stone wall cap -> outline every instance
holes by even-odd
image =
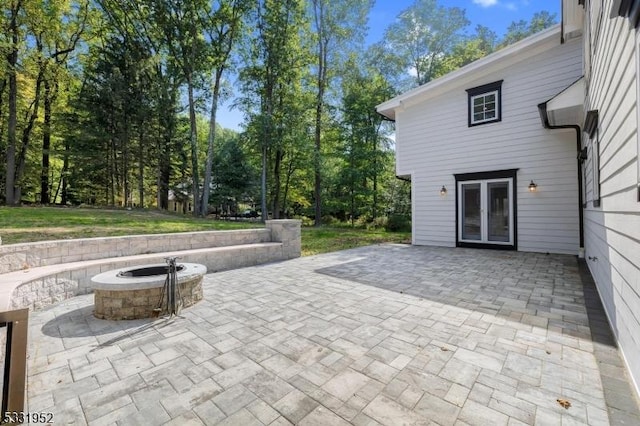
[[[141,268],[154,267],[166,267],[166,264],[148,264],[112,270],[101,273],[91,278],[92,286],[93,290],[117,291],[146,289],[162,287],[167,279],[165,274],[142,277],[133,277],[119,276],[118,273]],[[201,264],[178,262],[178,265],[185,266],[183,270],[177,272],[177,281],[181,282],[206,274],[207,270],[206,266]]]
[[[192,231],[169,233],[145,234],[116,236],[70,239],[54,240],[9,244],[5,244],[0,247],[0,253],[4,254],[38,248],[40,249],[47,248],[55,248],[61,245],[96,244],[103,242],[144,240],[170,238],[183,237],[201,235],[221,234],[221,235],[238,233],[243,234],[247,234],[256,232],[263,233],[269,232],[269,230],[264,228],[249,228],[245,229],[217,230]]]
[[[301,223],[302,221],[298,219],[273,219],[269,220],[265,220],[267,224],[272,223]]]

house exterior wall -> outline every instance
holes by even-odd
[[[452,83],[446,92],[417,104],[396,109],[397,175],[412,175],[413,244],[418,245],[456,246],[456,186],[454,174],[501,170],[517,168],[517,249],[527,251],[577,254],[579,248],[578,197],[575,130],[549,130],[542,127],[537,105],[548,100],[582,76],[582,43],[572,42],[561,45],[557,36],[557,44],[532,57],[519,62],[512,61],[501,68],[493,68],[490,73],[479,73],[475,80]],[[467,89],[494,82],[502,79],[502,118],[500,122],[468,127],[467,102]],[[538,184],[538,192],[530,193],[527,186],[531,179]],[[444,184],[449,192],[443,198],[440,194],[440,189]]]
[[[586,94],[586,110],[599,110],[599,127],[593,141],[586,134],[583,143],[588,149],[588,159],[585,164],[586,201],[585,210],[585,250],[588,264],[595,281],[609,319],[637,389],[640,388],[640,205],[637,185],[640,183],[638,149],[638,66],[639,60],[637,46],[640,39],[626,17],[609,18],[613,0],[587,1],[584,34]],[[594,206],[594,188],[597,178],[593,163],[597,149],[600,155],[600,206]],[[594,139],[599,139],[599,151],[596,143]]]

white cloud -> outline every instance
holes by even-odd
[[[472,0],[474,4],[480,5],[482,7],[490,7],[495,5],[498,4],[498,0]]]
[[[516,4],[512,2],[508,2],[510,3],[506,3],[505,6],[508,10],[512,11],[516,11],[518,9]]]

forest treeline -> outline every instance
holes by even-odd
[[[323,217],[367,222],[390,216],[408,217],[410,213],[410,184],[394,177],[393,125],[376,113],[374,106],[401,92],[425,83],[553,24],[557,18],[544,11],[534,15],[531,21],[514,21],[502,38],[483,25],[472,29],[463,9],[442,6],[435,0],[418,0],[389,23],[380,42],[364,44],[372,0],[7,0],[0,7],[0,151],[3,157],[0,201],[10,206],[25,203],[58,204],[87,204],[168,208],[171,200],[193,206],[193,214],[203,216],[212,211],[233,211],[241,206],[258,210],[264,217],[306,216],[320,223]],[[217,124],[217,110],[226,101],[244,115],[243,131],[226,130]]]

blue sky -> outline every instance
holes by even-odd
[[[534,13],[543,10],[555,13],[559,22],[561,15],[560,8],[561,0],[438,0],[439,4],[446,7],[457,7],[465,9],[467,18],[471,23],[467,29],[467,33],[472,33],[476,25],[480,24],[488,27],[497,33],[499,37],[503,35],[511,22],[523,19],[528,21]],[[369,17],[369,34],[366,40],[368,44],[377,42],[382,39],[384,31],[395,19],[399,13],[414,3],[414,0],[376,0]],[[218,123],[225,128],[240,130],[243,119],[241,111],[229,109],[229,103],[220,106],[218,113]]]

